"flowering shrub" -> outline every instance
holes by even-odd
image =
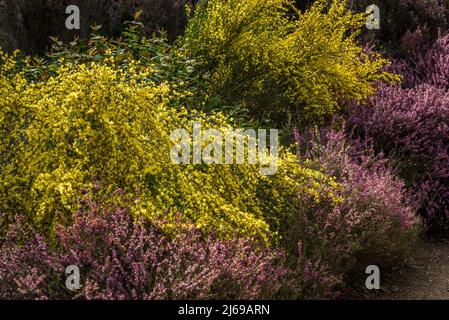
[[[176,212],[180,211],[204,233],[214,232],[220,237],[232,237],[237,233],[248,238],[256,237],[268,240],[276,237],[273,221],[284,214],[279,208],[260,206],[260,200],[266,197],[260,190],[260,185],[271,179],[261,176],[259,165],[173,165],[170,156],[173,145],[170,136],[175,129],[184,128],[192,134],[192,121],[202,121],[203,129],[216,128],[223,130],[229,127],[229,122],[219,114],[208,116],[182,108],[169,108],[168,103],[173,97],[184,95],[168,84],[151,84],[147,80],[152,68],[139,68],[132,62],[122,67],[91,63],[90,65],[61,65],[57,75],[40,82],[27,85],[21,73],[12,78],[6,75],[15,67],[6,57],[2,87],[6,90],[0,109],[2,132],[1,151],[6,157],[0,172],[0,211],[8,213],[25,214],[33,218],[38,225],[50,231],[56,223],[70,219],[71,213],[78,210],[82,193],[87,189],[94,193],[96,199],[107,197],[120,187],[130,195],[139,195],[141,200],[134,213],[153,219],[162,213],[169,222],[165,228],[175,228],[172,224]],[[297,162],[290,161],[291,156],[286,150],[280,156],[281,173],[298,175],[306,181],[316,181],[314,188],[302,183],[301,190],[314,193],[319,192],[320,181],[326,184],[327,177],[299,167]],[[273,187],[281,191],[289,188],[289,180],[279,176]]]
[[[226,105],[241,105],[249,110],[255,118],[265,115],[273,120],[278,116],[285,122],[285,114],[288,108],[299,119],[318,120],[334,114],[340,109],[339,101],[346,99],[363,99],[373,91],[372,85],[375,80],[390,78],[389,74],[380,71],[388,62],[375,53],[368,55],[357,43],[356,38],[365,21],[364,15],[355,13],[347,9],[346,1],[333,1],[331,6],[327,9],[327,1],[318,1],[308,10],[302,13],[294,9],[290,0],[271,0],[267,1],[251,0],[211,0],[199,2],[190,21],[184,37],[185,45],[196,58],[203,63],[205,77],[209,79],[209,93],[212,99],[218,99]],[[290,9],[294,13],[288,15]]]
[[[393,66],[397,72],[400,72],[403,78],[402,88],[414,88],[426,84],[439,89],[449,90],[449,63],[447,56],[449,53],[449,34],[442,34],[428,50],[419,51],[414,53],[410,58],[399,61]]]
[[[166,221],[156,220],[152,222],[145,220],[134,221],[127,204],[118,205],[110,203],[97,204],[88,198],[81,210],[72,217],[73,222],[67,226],[57,225],[55,238],[49,246],[42,237],[34,235],[24,223],[13,224],[0,249],[0,279],[3,285],[0,290],[0,298],[57,299],[253,299],[280,297],[335,297],[337,288],[345,281],[344,277],[358,266],[368,263],[398,259],[407,252],[414,225],[413,213],[406,202],[399,182],[381,170],[368,172],[348,159],[340,137],[336,135],[323,149],[315,144],[313,151],[321,166],[341,182],[343,189],[336,185],[328,186],[348,197],[335,204],[336,199],[315,199],[313,194],[296,193],[293,204],[297,206],[294,215],[281,226],[283,242],[290,252],[291,258],[298,257],[296,271],[290,269],[285,255],[274,249],[252,243],[247,240],[218,240],[212,236],[204,237],[191,225],[179,222],[177,235],[170,237],[163,232]],[[78,265],[81,271],[82,289],[75,293],[65,290],[63,271],[68,265]],[[298,243],[293,253],[290,244]]]
[[[275,297],[283,290],[293,285],[286,268],[282,266],[285,259],[283,254],[273,249],[257,247],[245,240],[220,241],[211,237],[202,238],[196,229],[185,225],[176,237],[171,238],[164,234],[160,227],[161,222],[135,222],[126,207],[114,205],[105,206],[96,204],[88,200],[84,209],[73,216],[73,223],[67,227],[57,226],[57,245],[50,248],[40,236],[33,236],[21,246],[23,224],[13,225],[6,241],[0,248],[0,299],[129,299],[262,299]],[[72,264],[80,267],[82,288],[77,292],[72,293],[64,287],[64,269]]]
[[[352,0],[347,2],[353,11],[363,13],[369,6],[374,4],[380,8],[380,29],[370,30],[363,28],[362,35],[363,42],[375,42],[380,50],[396,57],[403,56],[417,50],[426,50],[438,36],[438,30],[445,30],[449,27],[448,4],[445,0]],[[300,9],[304,10],[309,7],[316,0],[296,0],[296,4]]]
[[[290,247],[290,250],[299,251],[304,290],[313,296],[335,295],[335,289],[351,283],[349,277],[371,264],[384,265],[400,262],[411,253],[418,225],[413,204],[408,196],[404,184],[385,165],[385,161],[375,158],[366,151],[361,153],[348,144],[342,132],[329,131],[320,135],[313,134],[309,143],[306,161],[319,166],[327,174],[334,177],[340,187],[334,191],[341,201],[337,202],[323,200],[319,203],[299,193],[297,200],[301,203],[291,215],[284,228],[280,231],[286,244],[299,243],[299,247]]]
[[[40,83],[13,89],[24,82],[14,83],[5,78],[7,93],[2,103],[2,126],[10,127],[9,119],[19,119],[17,135],[10,136],[4,131],[2,150],[8,150],[10,144],[14,145],[14,149],[7,151],[10,155],[1,172],[1,207],[3,212],[32,214],[42,226],[50,227],[58,220],[57,213],[69,214],[78,208],[80,191],[89,188],[93,190],[98,182],[103,187],[98,191],[107,196],[118,188],[123,188],[132,193],[142,191],[142,213],[151,217],[165,209],[173,213],[182,209],[187,216],[197,215],[199,229],[210,228],[221,234],[235,231],[234,221],[244,226],[243,219],[249,223],[247,230],[256,233],[267,229],[266,224],[250,209],[255,203],[247,197],[251,191],[244,192],[238,191],[240,186],[236,185],[236,194],[226,207],[227,199],[232,193],[209,184],[213,181],[207,173],[214,168],[200,169],[172,165],[170,157],[170,134],[172,130],[186,126],[187,111],[176,111],[168,109],[166,105],[169,94],[177,94],[166,85],[151,87],[141,82],[151,70],[134,71],[133,66],[129,65],[125,73],[105,66],[95,65],[82,65],[76,68],[62,67],[59,75]],[[230,185],[235,178],[231,169],[223,167],[223,180],[214,179]],[[254,176],[249,167],[247,177]],[[230,214],[231,221],[224,217]]]
[[[5,240],[0,243],[0,299],[35,299],[46,300],[53,296],[58,296],[63,297],[62,277],[65,269],[60,256],[49,248],[43,237],[33,234],[27,236],[26,225],[23,218],[17,218],[16,223],[12,225],[8,232]]]
[[[449,120],[448,71],[447,55],[449,36],[443,36],[426,52],[416,54],[409,59],[398,63],[396,69],[402,72],[404,80],[402,86],[381,86],[377,95],[373,97],[368,105],[354,108],[348,123],[348,129],[356,136],[373,142],[376,152],[385,152],[396,166],[401,177],[406,181],[409,188],[420,203],[420,210],[428,225],[439,228],[446,226],[449,213],[449,139]]]
[[[405,89],[398,87],[383,87],[369,105],[362,108],[356,108],[349,124],[350,128],[359,136],[372,140],[377,151],[387,153],[398,169],[400,176],[404,179],[420,203],[420,211],[428,223],[435,226],[445,224],[449,213],[449,190],[448,171],[449,157],[448,150],[449,142],[447,138],[449,134],[449,96],[447,91],[432,86],[423,86],[413,89]]]

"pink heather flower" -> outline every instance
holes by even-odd
[[[0,248],[0,299],[67,299],[71,298],[92,299],[263,299],[275,297],[281,289],[291,285],[285,265],[285,256],[282,252],[247,241],[237,239],[226,241],[217,240],[212,237],[204,238],[193,227],[183,227],[177,236],[169,237],[160,230],[157,223],[142,221],[135,223],[132,216],[125,207],[113,205],[104,207],[88,200],[88,210],[74,214],[72,224],[66,227],[57,226],[57,246],[48,246],[40,236],[33,237],[22,246],[16,239],[21,230],[20,219],[12,228],[7,240]],[[64,269],[70,265],[77,265],[81,270],[82,288],[72,296],[64,287]]]

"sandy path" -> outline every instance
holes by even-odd
[[[376,291],[366,291],[361,295],[368,299],[397,299],[410,300],[449,299],[449,240],[427,240],[418,245],[414,257],[407,268],[397,270],[386,275],[382,278],[381,272],[381,289]]]

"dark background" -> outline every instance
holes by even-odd
[[[191,2],[187,0],[0,0],[0,46],[7,51],[18,49],[31,54],[42,54],[49,46],[48,36],[57,36],[64,41],[71,41],[76,35],[86,39],[90,32],[90,26],[96,23],[102,26],[101,33],[110,36],[119,35],[122,30],[122,22],[131,19],[136,9],[143,8],[143,19],[146,27],[145,32],[149,34],[163,29],[167,31],[171,40],[181,33],[186,21],[186,17],[184,9],[185,4]],[[79,5],[81,16],[81,30],[66,30],[65,23],[68,16],[65,12],[67,5]]]
[[[28,54],[42,54],[49,49],[49,36],[57,36],[62,40],[66,42],[72,41],[75,36],[86,38],[90,32],[90,26],[96,23],[102,25],[101,33],[110,36],[119,35],[123,29],[123,22],[131,19],[137,8],[142,8],[146,35],[162,30],[167,31],[169,39],[173,40],[182,33],[187,19],[184,8],[186,4],[191,5],[199,0],[0,0],[0,47],[7,51],[19,49]],[[376,40],[378,48],[393,55],[401,54],[403,40],[407,32],[414,32],[418,26],[425,29],[419,37],[426,37],[430,39],[418,39],[422,45],[435,39],[439,29],[447,30],[449,0],[349,0],[350,6],[355,10],[364,12],[368,5],[375,4],[379,6],[381,11],[381,30],[369,31],[365,29],[363,36],[368,41]],[[78,5],[81,12],[81,30],[66,30],[65,23],[67,16],[64,9],[71,4]],[[301,9],[307,8],[314,0],[296,0],[297,6]]]

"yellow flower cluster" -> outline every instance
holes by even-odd
[[[210,77],[211,83],[210,94],[220,96],[228,102],[237,104],[241,103],[255,113],[272,110],[276,112],[286,112],[288,106],[295,109],[303,117],[310,120],[318,120],[335,114],[339,109],[339,101],[355,99],[362,100],[373,91],[373,83],[378,79],[391,80],[395,78],[381,69],[389,62],[376,53],[368,55],[358,43],[357,38],[366,20],[366,15],[353,12],[347,8],[346,0],[317,0],[310,9],[303,12],[296,11],[290,0],[210,0],[198,7],[189,24],[185,37],[186,45],[195,56],[206,65],[206,70],[212,70]]]
[[[81,201],[86,191],[98,199],[106,199],[120,188],[136,202],[134,212],[153,219],[162,215],[167,222],[164,228],[173,232],[178,214],[194,223],[203,233],[214,233],[223,238],[231,237],[237,234],[250,238],[261,238],[267,241],[277,238],[275,227],[293,204],[292,200],[298,192],[305,192],[317,198],[328,195],[328,186],[337,187],[329,178],[320,173],[300,166],[295,156],[287,151],[282,152],[279,172],[273,177],[261,176],[258,165],[174,165],[170,159],[171,142],[170,133],[179,128],[192,129],[192,122],[200,120],[205,128],[229,128],[229,124],[221,114],[209,116],[190,110],[168,107],[171,91],[167,85],[150,86],[140,78],[144,75],[135,69],[120,70],[101,64],[62,66],[57,76],[36,84],[26,84],[22,75],[8,76],[14,66],[11,59],[4,57],[0,73],[0,153],[2,157],[0,164],[0,212],[28,214],[43,231],[50,231],[55,223],[70,219],[71,213],[81,208]]]

